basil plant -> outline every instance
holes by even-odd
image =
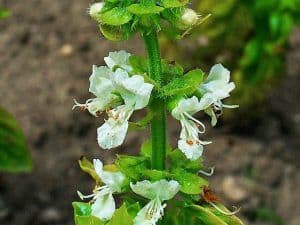
[[[213,168],[205,168],[202,163],[205,146],[211,144],[211,140],[204,140],[202,136],[206,127],[195,115],[200,112],[208,116],[212,126],[216,125],[219,117],[225,108],[231,109],[239,106],[225,104],[224,99],[228,98],[235,87],[234,83],[230,81],[230,71],[221,64],[213,65],[207,73],[198,68],[187,72],[177,62],[161,59],[157,34],[163,29],[171,29],[179,35],[185,35],[194,27],[199,25],[204,20],[198,13],[187,7],[188,0],[108,0],[92,4],[89,9],[89,14],[96,22],[103,36],[112,41],[126,40],[134,34],[139,33],[145,44],[147,57],[134,55],[123,50],[109,53],[104,59],[105,65],[93,65],[90,77],[89,91],[93,97],[82,103],[75,101],[73,109],[85,110],[97,119],[104,114],[106,119],[100,123],[95,134],[100,148],[106,150],[116,148],[124,143],[128,130],[150,128],[151,137],[141,146],[140,154],[136,156],[117,155],[114,164],[104,165],[100,158],[91,161],[84,157],[79,160],[80,168],[94,179],[95,187],[88,193],[77,192],[82,202],[73,202],[75,221],[76,225],[153,225],[157,224],[182,225],[188,224],[219,225],[243,225],[242,221],[236,216],[239,209],[228,210],[212,190],[206,178],[214,174]],[[181,126],[177,146],[173,148],[168,144],[166,118],[168,112]],[[134,113],[146,108],[147,114],[141,120],[132,122],[131,118]]]

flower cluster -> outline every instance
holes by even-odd
[[[156,2],[150,1],[138,1],[134,0],[122,1],[121,5],[120,0],[110,1],[98,2],[91,5],[88,12],[91,17],[97,22],[103,35],[108,39],[112,41],[118,41],[127,39],[134,33],[141,28],[145,28],[147,30],[161,30],[161,19],[167,21],[173,28],[180,30],[187,30],[199,23],[200,19],[199,15],[193,10],[186,7],[188,1],[176,0],[161,0]]]
[[[205,127],[203,123],[192,116],[199,111],[203,111],[211,117],[211,123],[214,127],[217,122],[216,112],[222,112],[223,107],[226,108],[232,108],[239,107],[236,105],[225,105],[220,101],[230,96],[230,92],[235,88],[234,82],[230,82],[230,71],[225,68],[220,64],[213,66],[207,78],[198,88],[198,94],[200,98],[193,96],[189,98],[181,98],[172,111],[172,116],[176,119],[180,121],[182,128],[180,135],[180,139],[178,142],[178,148],[185,154],[188,159],[195,160],[201,156],[203,151],[203,145],[209,144],[212,142],[201,141],[198,134],[205,133]]]
[[[88,99],[85,104],[79,104],[77,101],[73,108],[80,107],[88,110],[93,115],[97,117],[103,112],[107,112],[108,118],[102,126],[98,128],[97,133],[98,133],[97,138],[99,145],[104,149],[110,149],[118,146],[122,144],[125,138],[128,128],[128,121],[135,110],[139,110],[147,106],[149,101],[153,85],[145,82],[143,77],[140,75],[132,74],[132,68],[128,62],[130,54],[124,51],[110,53],[109,56],[104,58],[107,66],[93,66],[93,72],[90,78],[90,86],[89,91],[97,97]]]
[[[130,183],[131,190],[138,195],[150,200],[137,214],[134,220],[134,225],[143,225],[147,224],[151,225],[155,225],[159,219],[163,216],[166,205],[163,202],[171,199],[178,193],[180,185],[177,181],[171,180],[169,181],[163,179],[153,182],[146,180],[135,183]],[[124,186],[126,186],[126,178],[124,174],[118,171],[112,172],[104,170],[102,162],[98,159],[94,159],[93,164],[93,168],[103,184],[101,187],[97,185],[94,189],[93,194],[89,195],[84,195],[78,191],[78,194],[81,199],[92,198],[91,205],[91,215],[95,216],[103,221],[107,221],[111,219],[116,209],[116,204],[112,194],[117,193],[121,193]]]

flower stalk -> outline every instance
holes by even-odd
[[[162,170],[165,169],[166,151],[167,139],[166,116],[166,105],[164,100],[158,97],[158,95],[154,93],[153,98],[149,106],[151,111],[155,112],[151,124],[151,129],[152,151],[152,159],[151,161],[152,169]],[[149,61],[149,72],[150,78],[157,82],[158,84],[163,85],[165,81],[162,72],[161,58],[160,51],[157,34],[154,30],[152,32],[143,36],[146,47],[147,52]]]

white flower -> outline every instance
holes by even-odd
[[[108,57],[104,57],[104,60],[106,64],[110,69],[114,71],[117,68],[121,68],[129,72],[132,71],[132,67],[129,65],[128,61],[131,54],[126,52],[127,51],[122,50],[120,51],[114,52],[110,52]]]
[[[76,107],[81,107],[88,110],[92,115],[97,116],[111,106],[115,102],[119,100],[120,100],[118,96],[112,93],[115,92],[115,86],[114,88],[113,83],[111,80],[112,72],[106,67],[102,66],[98,67],[94,65],[93,66],[93,70],[92,74],[89,79],[90,80],[90,84],[89,91],[94,94],[97,98],[92,98],[87,100],[85,104],[79,104],[79,103],[75,101],[75,105],[74,105],[73,109]]]
[[[96,187],[93,194],[85,196],[78,192],[81,199],[88,198],[93,198],[91,207],[92,211],[92,215],[97,217],[103,220],[110,220],[116,208],[115,203],[113,196],[113,193],[117,192],[121,192],[122,185],[126,177],[120,172],[114,172],[104,171],[102,162],[98,159],[94,159],[94,168],[96,172],[101,179],[105,186]]]
[[[127,133],[129,123],[128,121],[134,110],[135,109],[131,106],[125,105],[121,105],[116,108],[109,111],[108,112],[109,119],[105,121],[105,122],[102,126],[97,129],[97,136],[98,144],[104,149],[110,149],[121,145],[123,142]]]
[[[132,69],[128,62],[130,54],[124,51],[115,52],[109,53],[109,56],[104,59],[108,67],[102,66],[101,67],[93,66],[93,72],[90,78],[90,86],[89,91],[94,94],[97,98],[88,99],[85,104],[80,104],[75,101],[75,105],[73,108],[78,107],[88,110],[93,116],[99,116],[104,111],[106,111],[109,117],[102,126],[97,129],[97,136],[98,144],[104,149],[110,149],[118,146],[122,144],[125,138],[128,128],[128,121],[134,111],[146,107],[149,101],[153,87],[153,85],[145,82],[143,76],[137,75],[129,76],[129,73]]]
[[[145,107],[148,104],[153,87],[153,85],[148,83],[145,83],[143,77],[139,75],[134,75],[130,77],[129,76],[127,72],[121,69],[117,69],[115,73],[113,75],[113,79],[116,87],[118,91],[127,105],[133,105],[135,110],[141,109]]]
[[[215,113],[215,111],[222,111],[223,107],[226,108],[235,108],[239,106],[235,105],[227,105],[223,104],[221,100],[222,100],[230,96],[230,92],[235,88],[235,84],[232,82],[230,82],[230,71],[222,66],[221,64],[215,64],[212,68],[206,80],[200,85],[199,90],[202,96],[200,100],[201,109],[205,110],[206,113],[211,116],[212,120],[212,125],[214,126],[216,124],[217,120]]]
[[[183,23],[188,26],[192,26],[196,24],[197,23],[199,19],[199,15],[193,10],[188,8],[186,8],[183,13],[181,18]]]
[[[101,147],[105,149],[110,149],[118,146],[122,144],[125,138],[128,128],[128,121],[134,111],[144,108],[148,104],[153,86],[152,84],[145,83],[143,77],[136,75],[130,77],[126,71],[118,68],[112,76],[112,79],[117,92],[122,98],[125,104],[108,111],[109,118],[98,130],[98,142]]]
[[[176,195],[179,190],[180,186],[178,182],[173,180],[169,181],[163,179],[152,183],[147,180],[140,182],[135,183],[137,184],[130,184],[131,188],[135,193],[144,197],[151,201],[143,207],[138,213],[134,220],[134,225],[155,225],[156,223],[163,215],[166,204],[162,204],[162,202],[171,199]]]
[[[99,14],[101,11],[104,5],[104,3],[102,2],[97,2],[99,3],[95,3],[91,5],[88,12],[91,17],[96,20],[99,18]]]
[[[180,140],[178,142],[178,148],[185,154],[188,159],[192,160],[196,160],[202,155],[203,151],[203,145],[209,144],[212,142],[207,142],[199,140],[199,134],[205,132],[205,127],[203,123],[191,116],[196,112],[200,111],[200,101],[194,96],[188,99],[181,99],[178,103],[176,107],[172,111],[172,116],[180,121],[182,128],[180,136]],[[199,127],[202,127],[202,131],[199,130]]]

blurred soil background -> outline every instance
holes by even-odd
[[[82,0],[72,1],[29,0],[25,1],[0,0],[0,5],[9,8],[12,12],[12,17],[0,22],[0,104],[14,114],[24,130],[35,162],[34,173],[17,175],[2,174],[0,181],[0,225],[73,225],[71,202],[78,199],[76,189],[89,193],[93,184],[89,178],[80,171],[77,161],[83,154],[89,158],[98,157],[112,163],[114,153],[137,152],[139,146],[147,136],[147,132],[128,134],[125,145],[116,150],[108,152],[99,149],[96,142],[96,129],[101,123],[101,119],[94,118],[86,113],[71,110],[74,97],[81,102],[88,98],[88,80],[92,64],[102,65],[105,54],[115,49],[123,49],[140,54],[144,54],[142,43],[137,38],[132,41],[119,44],[110,43],[101,37],[96,26],[87,15],[86,11],[89,1]],[[300,179],[300,138],[300,29],[295,28],[290,38],[290,48],[287,55],[286,72],[282,82],[270,93],[264,106],[257,110],[261,115],[249,123],[243,121],[247,116],[234,120],[221,122],[217,128],[208,131],[205,138],[214,142],[207,147],[205,153],[205,165],[217,167],[215,174],[211,179],[213,188],[228,206],[234,205],[242,207],[241,215],[249,225],[299,225]],[[174,145],[179,134],[179,124],[170,118],[170,137]]]

